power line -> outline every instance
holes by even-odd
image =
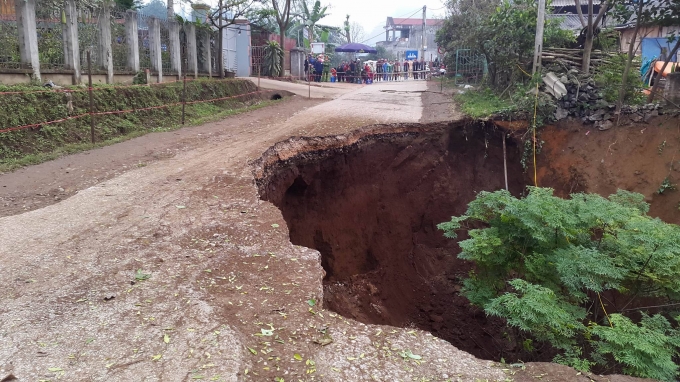
[[[396,18],[409,18],[415,14],[421,11],[422,10],[422,6],[421,8],[418,8],[414,13],[407,17],[399,16],[401,17],[393,17]]]

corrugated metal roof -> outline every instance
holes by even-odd
[[[575,0],[553,0],[551,4],[552,7],[560,7],[571,6],[575,6]],[[580,2],[582,7],[588,5],[588,1],[587,0],[583,0]],[[593,0],[593,4],[595,5],[599,5],[600,4],[600,0]]]
[[[579,31],[584,28],[581,23],[578,15],[572,14],[547,14],[545,19],[557,19],[561,20],[560,28],[566,30]]]
[[[574,31],[579,32],[584,28],[582,25],[578,15],[576,14],[547,14],[545,19],[557,19],[561,20],[560,27],[561,29]],[[602,22],[601,27],[608,27],[612,26],[612,20],[609,18],[604,18]],[[584,15],[584,17],[587,21],[587,15]],[[616,24],[614,21],[614,25]]]

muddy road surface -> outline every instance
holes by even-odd
[[[482,361],[425,332],[416,329],[362,324],[323,309],[322,270],[318,251],[290,244],[286,223],[275,205],[261,200],[253,179],[253,163],[271,146],[292,136],[339,136],[369,123],[416,122],[436,115],[452,118],[445,108],[423,116],[426,83],[412,82],[345,89],[328,102],[293,97],[273,106],[217,122],[170,133],[153,134],[109,147],[71,156],[0,176],[3,216],[0,220],[0,275],[3,285],[0,294],[0,380],[39,381],[178,381],[201,380],[230,381],[363,381],[504,379],[505,373],[488,361]]]

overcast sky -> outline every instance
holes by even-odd
[[[384,41],[385,37],[385,30],[384,28],[387,17],[401,17],[422,18],[422,9],[423,5],[427,6],[426,17],[431,18],[438,16],[442,17],[445,11],[443,2],[440,0],[429,0],[418,2],[399,0],[349,0],[339,1],[335,0],[329,8],[330,15],[321,20],[319,23],[336,26],[342,26],[348,13],[350,16],[350,22],[355,21],[362,25],[366,34],[365,39],[371,38],[366,44],[372,45],[377,41]],[[325,4],[323,0],[321,4]],[[379,37],[372,38],[377,35]]]
[[[443,0],[428,0],[417,2],[402,0],[343,0],[339,1],[321,0],[321,5],[330,5],[328,11],[329,15],[321,20],[318,24],[342,27],[348,13],[350,17],[350,22],[356,22],[363,26],[365,34],[366,44],[373,45],[377,42],[385,39],[384,28],[387,17],[403,17],[422,18],[422,9],[423,5],[427,6],[427,18],[443,17],[445,11]],[[217,6],[217,0],[204,0],[208,4]],[[188,4],[181,4],[180,7],[189,11],[192,10]],[[176,0],[176,4],[180,2]]]

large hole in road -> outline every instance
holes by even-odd
[[[468,121],[446,124],[377,126],[345,136],[288,140],[270,149],[257,164],[256,176],[261,198],[276,204],[289,226],[291,243],[319,250],[326,275],[324,281],[324,301],[326,308],[365,323],[420,328],[448,341],[457,347],[483,359],[512,360],[520,356],[522,344],[513,344],[504,339],[502,322],[486,316],[482,310],[471,307],[466,299],[458,294],[462,280],[471,268],[471,264],[457,258],[459,249],[456,241],[444,238],[436,225],[466,211],[467,205],[479,191],[504,189],[502,134],[490,125]],[[520,163],[521,150],[508,139],[507,164],[510,191],[517,196],[525,189],[525,175]]]

